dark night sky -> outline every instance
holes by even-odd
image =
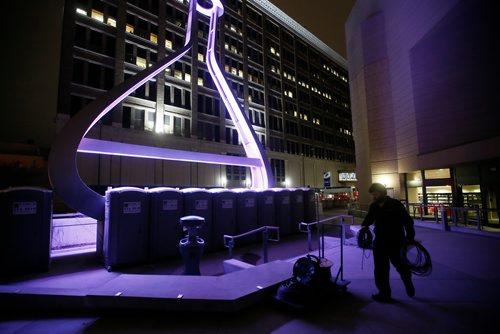
[[[345,23],[356,0],[269,0],[276,6],[324,42],[343,57],[346,58],[345,36]]]

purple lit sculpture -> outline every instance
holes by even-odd
[[[269,188],[273,186],[271,170],[264,150],[259,142],[251,125],[232,93],[215,59],[215,45],[217,18],[223,15],[223,6],[219,0],[206,1],[213,4],[210,9],[199,4],[197,0],[190,1],[185,43],[183,47],[168,57],[161,60],[156,64],[142,71],[114,88],[88,105],[69,120],[58,136],[52,147],[49,159],[49,176],[53,189],[70,207],[98,220],[104,220],[104,197],[90,189],[81,179],[78,173],[76,161],[76,152],[183,161],[245,166],[250,168],[252,177],[252,188]],[[177,150],[121,143],[94,139],[84,138],[87,133],[100,119],[139,87],[177,61],[191,49],[193,37],[192,23],[196,21],[198,13],[210,17],[210,24],[206,57],[208,69],[212,77],[218,91],[241,138],[247,157],[239,157]]]

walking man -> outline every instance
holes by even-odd
[[[390,283],[389,284],[390,262],[394,266],[400,275],[405,287],[408,297],[414,297],[415,291],[411,277],[411,272],[406,263],[401,260],[401,247],[407,242],[411,242],[414,240],[415,232],[412,219],[401,202],[388,196],[385,186],[379,183],[375,183],[370,186],[369,191],[374,202],[370,205],[368,213],[362,224],[363,227],[367,227],[374,223],[374,228],[375,238],[373,243],[374,269],[375,284],[379,291],[377,294],[373,294],[372,297],[375,301],[382,302],[388,302],[392,301]]]

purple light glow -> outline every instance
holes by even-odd
[[[191,162],[200,162],[210,164],[221,164],[236,165],[248,167],[261,167],[261,161],[254,158],[248,158],[236,156],[223,155],[204,153],[162,148],[109,141],[83,138],[78,148],[78,152],[82,153],[103,154],[108,155],[123,156],[164,160],[169,160]]]
[[[60,132],[57,139],[52,147],[49,159],[49,176],[53,189],[66,203],[75,209],[89,216],[99,220],[104,220],[104,197],[93,191],[82,181],[78,173],[76,162],[76,156],[77,152],[117,155],[124,156],[221,164],[239,165],[249,167],[252,174],[252,188],[265,188],[272,187],[272,176],[270,167],[263,148],[258,141],[249,121],[241,110],[224,77],[215,59],[214,50],[217,18],[223,14],[223,6],[219,0],[212,0],[212,8],[204,8],[195,0],[190,0],[185,43],[183,48],[152,66],[142,71],[121,84],[115,87],[98,99],[88,105],[73,117]],[[165,149],[83,138],[101,118],[135,90],[186,54],[192,46],[192,23],[198,12],[211,18],[208,38],[207,57],[207,67],[242,140],[248,158],[217,155],[213,154]]]

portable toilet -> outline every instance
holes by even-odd
[[[182,190],[184,201],[184,215],[191,215],[203,217],[205,219],[205,223],[202,228],[199,235],[205,242],[205,251],[212,251],[214,248],[212,235],[213,237],[212,194],[208,190],[197,188],[187,188]]]
[[[285,236],[291,234],[291,215],[290,190],[286,188],[272,188],[275,192],[275,209],[276,207],[275,216],[276,226],[280,227],[280,236]]]
[[[317,214],[316,199],[316,195],[314,189],[310,188],[302,188],[304,197],[304,222],[309,223],[313,222],[317,220]]]
[[[30,187],[17,187],[4,190],[0,192],[0,230],[0,264],[3,273],[8,274],[19,272],[26,272],[40,270],[48,270],[50,263],[52,216],[52,191],[46,189]]]
[[[208,190],[212,194],[213,226],[212,234],[214,247],[216,249],[224,249],[224,235],[229,235],[233,236],[237,234],[237,226],[236,214],[237,210],[236,205],[236,194],[228,189],[218,188]]]
[[[304,191],[300,188],[290,188],[290,193],[291,215],[291,223],[290,230],[292,234],[299,233],[299,224],[304,221]]]
[[[259,227],[264,226],[276,226],[275,215],[275,191],[268,189],[262,189],[257,192],[257,223]]]
[[[243,188],[241,189],[236,189],[232,190],[236,193],[237,209],[237,233],[242,234],[254,230],[258,228],[258,224],[257,220],[258,216],[257,211],[257,192],[254,190]],[[260,234],[253,234],[242,238],[237,242],[242,244],[246,244],[260,240]]]
[[[176,256],[180,256],[178,246],[179,241],[183,236],[182,229],[179,223],[181,217],[183,217],[183,193],[179,190],[173,188],[163,187],[148,189],[150,203],[149,222],[149,255],[152,260]]]
[[[105,219],[104,224],[103,247],[104,264],[107,270],[110,271],[117,267],[138,263],[146,261],[148,253],[148,242],[149,238],[148,229],[149,208],[148,193],[143,189],[131,187],[122,187],[111,189],[106,191],[105,198]]]

